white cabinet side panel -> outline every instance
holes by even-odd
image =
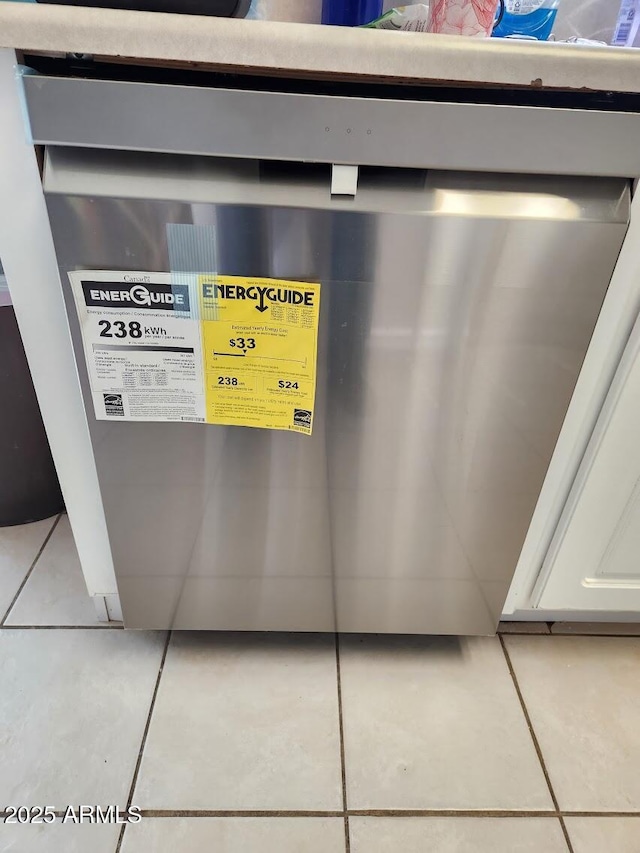
[[[638,320],[586,454],[559,530],[549,556],[548,576],[544,582],[539,607],[550,609],[572,609],[600,611],[640,612],[640,445],[638,441],[638,425],[640,421],[640,320]]]
[[[26,138],[19,83],[16,77],[16,59],[14,51],[3,48],[0,52],[0,99],[2,117],[0,123],[0,252],[34,383],[90,595],[116,593],[116,584],[93,454],[80,389],[49,223],[34,148]]]

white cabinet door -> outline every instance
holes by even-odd
[[[640,612],[640,318],[636,323],[582,464],[546,561],[536,590],[538,607],[547,610],[581,610],[636,614]]]

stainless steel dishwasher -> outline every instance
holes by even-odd
[[[600,168],[560,156],[551,169],[531,153],[528,174],[507,151],[499,174],[495,150],[477,154],[447,145],[444,130],[433,154],[410,144],[394,152],[370,140],[408,104],[354,99],[347,113],[341,98],[277,93],[267,120],[270,93],[217,91],[206,121],[193,102],[190,127],[180,123],[172,87],[135,84],[69,80],[30,78],[26,88],[34,138],[48,145],[44,180],[126,626],[137,628],[332,631],[475,634],[494,631],[560,428],[627,228],[630,199],[628,180],[580,174]],[[97,409],[68,275],[76,271],[168,277],[175,284],[193,273],[318,283],[321,296],[317,341],[317,366],[312,434],[229,425],[137,422]],[[331,194],[336,164],[358,164],[357,180],[345,195]],[[261,107],[262,135],[247,137],[248,95]],[[496,119],[520,134],[530,110]],[[207,89],[185,89],[183,98],[202,98]]]

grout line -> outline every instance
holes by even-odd
[[[510,819],[577,817],[583,818],[640,819],[640,811],[631,812],[627,811],[569,811],[557,812],[550,810],[508,810],[420,809],[353,809],[348,811],[349,817],[379,817],[394,818],[417,817],[431,818],[432,817]],[[342,810],[329,811],[315,810],[187,810],[170,810],[142,809],[141,814],[144,819],[183,818],[292,818],[341,818],[346,815]],[[58,818],[65,815],[64,809],[53,810]],[[0,819],[8,816],[9,812],[0,808]]]
[[[521,690],[516,675],[511,659],[508,652],[504,638],[500,635],[499,639],[508,668],[532,739],[533,744],[539,760],[542,771],[544,775],[555,810],[558,814],[558,817],[569,853],[574,853],[571,841],[563,818],[560,812],[558,802],[543,755],[539,742],[535,733],[531,719]]]
[[[560,818],[559,813],[553,810],[532,810],[468,809],[355,809],[348,812],[349,816],[368,817],[388,817],[392,818],[415,817],[441,817],[464,818]]]
[[[568,853],[574,853],[572,844],[564,818],[562,815],[559,815],[559,820],[568,850]]]
[[[352,809],[345,814],[350,817],[383,817],[392,818],[421,817],[428,818],[433,817],[506,819],[521,818],[559,818],[564,817],[633,818],[640,819],[640,812],[607,812],[577,811],[560,813],[552,810],[523,810],[441,809]],[[196,819],[210,817],[227,818],[336,818],[346,816],[343,811],[297,810],[181,810],[141,810],[142,818],[157,819],[179,817]]]
[[[131,807],[137,781],[148,734],[162,675],[165,662],[172,634],[172,630],[168,630],[166,639],[155,685],[150,704],[146,722],[136,763],[127,801],[126,808]],[[115,853],[119,853],[121,848],[127,824],[123,823]]]
[[[59,513],[52,525],[20,585],[14,597],[0,622],[0,626],[4,627],[4,624],[26,584],[38,561],[50,539],[63,513]]]
[[[345,814],[341,811],[293,810],[202,810],[140,810],[143,818],[159,819],[180,817],[185,818],[269,818],[342,818]]]
[[[565,810],[561,813],[563,817],[595,817],[632,818],[640,818],[640,811],[605,811],[601,812],[595,811],[575,811]]]
[[[339,635],[336,631],[335,638],[336,666],[338,709],[340,753],[342,792],[344,818],[345,842],[345,853],[350,853],[350,841],[349,820],[347,798],[345,749],[343,716],[342,699],[342,691],[340,657],[339,645],[340,641]]]

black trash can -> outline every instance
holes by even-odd
[[[0,527],[40,520],[56,514],[63,509],[63,500],[14,312],[0,264]]]

